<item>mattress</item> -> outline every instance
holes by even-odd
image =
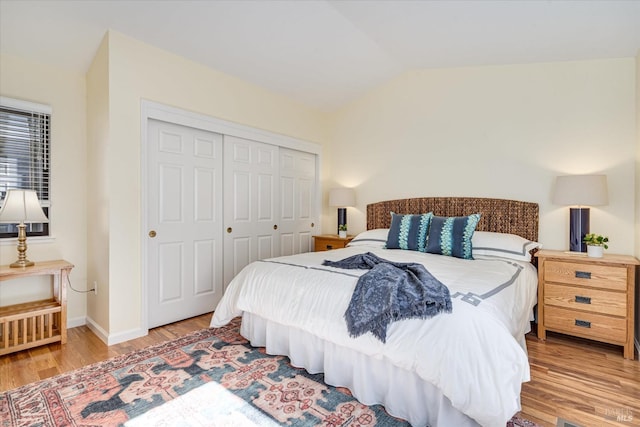
[[[529,367],[524,336],[530,329],[532,309],[536,302],[537,274],[531,263],[498,257],[490,257],[468,260],[414,251],[385,249],[375,242],[331,251],[302,254],[257,261],[244,268],[230,284],[215,310],[211,323],[212,328],[221,326],[238,316],[243,316],[242,333],[253,345],[266,347],[267,353],[288,355],[294,364],[313,372],[324,372],[328,384],[348,387],[360,401],[367,404],[382,403],[392,415],[406,419],[414,425],[464,425],[503,426],[520,408],[521,384],[529,380]],[[353,338],[347,330],[344,314],[358,280],[367,270],[344,270],[321,265],[326,258],[334,262],[367,251],[392,262],[418,262],[450,289],[453,310],[427,319],[409,319],[395,322],[388,326],[386,344],[369,333]]]

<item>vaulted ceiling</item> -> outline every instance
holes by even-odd
[[[106,30],[111,29],[285,95],[314,108],[331,110],[408,69],[490,65],[628,57],[636,56],[640,47],[640,1],[383,1],[310,1],[263,1],[82,0],[0,0],[0,53],[16,55],[77,71],[86,71]]]

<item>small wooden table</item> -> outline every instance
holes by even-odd
[[[74,265],[64,260],[37,262],[34,266],[19,268],[12,268],[7,265],[0,266],[0,282],[26,277],[48,275],[53,276],[53,298],[0,307],[0,355],[6,354],[58,341],[65,345],[67,338],[67,292],[66,288],[69,274]],[[0,283],[0,286],[8,286],[5,284]]]

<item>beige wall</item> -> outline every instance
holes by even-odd
[[[85,78],[83,74],[72,73],[43,64],[30,62],[14,56],[2,55],[0,59],[0,95],[52,106],[51,137],[52,142],[51,161],[51,204],[50,227],[52,239],[28,238],[28,258],[34,261],[65,259],[75,265],[70,277],[74,289],[85,290],[87,285],[86,259],[87,216],[85,195],[86,191],[86,123]],[[4,283],[0,288],[0,306],[48,297],[51,293],[48,279],[22,279]],[[68,290],[68,318],[71,324],[83,323],[86,310],[86,295]],[[3,242],[0,248],[0,264],[8,264],[17,258],[15,243]]]
[[[109,163],[109,62],[109,51],[108,38],[105,37],[98,49],[87,74],[87,195],[87,213],[92,222],[87,232],[87,276],[91,287],[97,287],[97,294],[90,293],[87,297],[87,311],[90,315],[89,324],[102,336],[108,336],[109,314],[110,307],[109,292],[109,254],[110,241],[109,236],[109,206],[110,194],[107,180]]]
[[[636,121],[636,151],[635,174],[635,181],[636,183],[635,192],[635,256],[640,260],[640,51],[639,49],[636,59]],[[635,329],[640,332],[640,328]],[[640,296],[640,290],[638,293]]]
[[[75,288],[85,289],[98,281],[98,296],[69,293],[69,319],[80,319],[86,315],[105,335],[125,334],[140,327],[141,260],[140,151],[140,100],[146,99],[286,135],[324,144],[322,178],[325,191],[335,185],[357,186],[357,208],[349,210],[350,233],[365,228],[364,209],[367,203],[391,198],[434,195],[501,197],[539,202],[541,209],[540,240],[547,248],[566,248],[567,208],[550,204],[553,179],[558,174],[605,173],[609,176],[610,205],[592,209],[592,230],[610,235],[612,252],[640,254],[640,57],[631,59],[412,71],[384,84],[329,116],[242,81],[111,31],[104,39],[86,77],[8,56],[0,57],[0,91],[2,95],[51,105],[54,111],[53,134],[52,241],[30,244],[29,257],[35,260],[64,258],[76,264],[71,276]],[[41,292],[39,283],[23,282],[17,292],[0,288],[0,304],[19,302]],[[324,200],[323,232],[335,231],[335,209],[327,207]],[[1,245],[0,260],[4,264],[14,257],[14,246]]]
[[[325,142],[327,128],[325,115],[271,92],[130,38],[111,30],[108,34],[108,99],[101,100],[108,103],[108,130],[104,139],[97,138],[89,143],[105,146],[96,150],[105,152],[106,166],[89,170],[90,181],[100,188],[89,188],[89,192],[98,194],[107,211],[100,216],[106,219],[106,237],[108,241],[108,257],[97,252],[88,259],[93,271],[102,272],[108,283],[100,283],[99,287],[109,293],[98,292],[95,308],[105,307],[104,298],[108,298],[108,325],[90,309],[88,315],[102,328],[111,335],[125,335],[141,326],[141,247],[142,243],[140,191],[141,159],[140,102],[145,99],[317,143]],[[95,85],[102,87],[93,94],[99,98],[105,82],[98,81]],[[95,100],[89,99],[89,106],[100,103]],[[89,282],[99,279],[89,276]],[[94,133],[92,124],[88,133]],[[94,240],[103,237],[101,232]],[[98,178],[90,175],[104,174]]]
[[[365,229],[365,204],[381,200],[414,196],[482,196],[532,201],[540,204],[540,240],[546,248],[568,249],[568,208],[551,204],[551,194],[555,176],[564,174],[605,173],[609,178],[610,205],[591,209],[591,230],[611,237],[610,252],[632,254],[636,246],[633,236],[635,196],[634,159],[637,154],[635,87],[636,72],[634,58],[610,60],[411,71],[402,75],[338,111],[332,116],[330,141],[326,159],[330,167],[331,185],[356,186],[357,208],[348,211],[351,233]],[[335,229],[335,211],[325,208],[324,231]]]
[[[636,57],[636,134],[636,150],[635,173],[635,181],[636,185],[635,190],[635,257],[640,259],[640,49]],[[635,346],[640,354],[640,268],[636,268],[636,273],[635,318],[635,333],[636,341]]]

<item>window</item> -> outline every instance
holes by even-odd
[[[0,205],[4,199],[8,189],[31,189],[36,191],[45,215],[49,216],[50,201],[49,196],[50,174],[50,124],[51,108],[47,106],[8,98],[0,96]],[[48,236],[50,231],[47,222],[38,224],[27,224],[27,236]],[[0,224],[0,238],[17,237],[17,224]]]

